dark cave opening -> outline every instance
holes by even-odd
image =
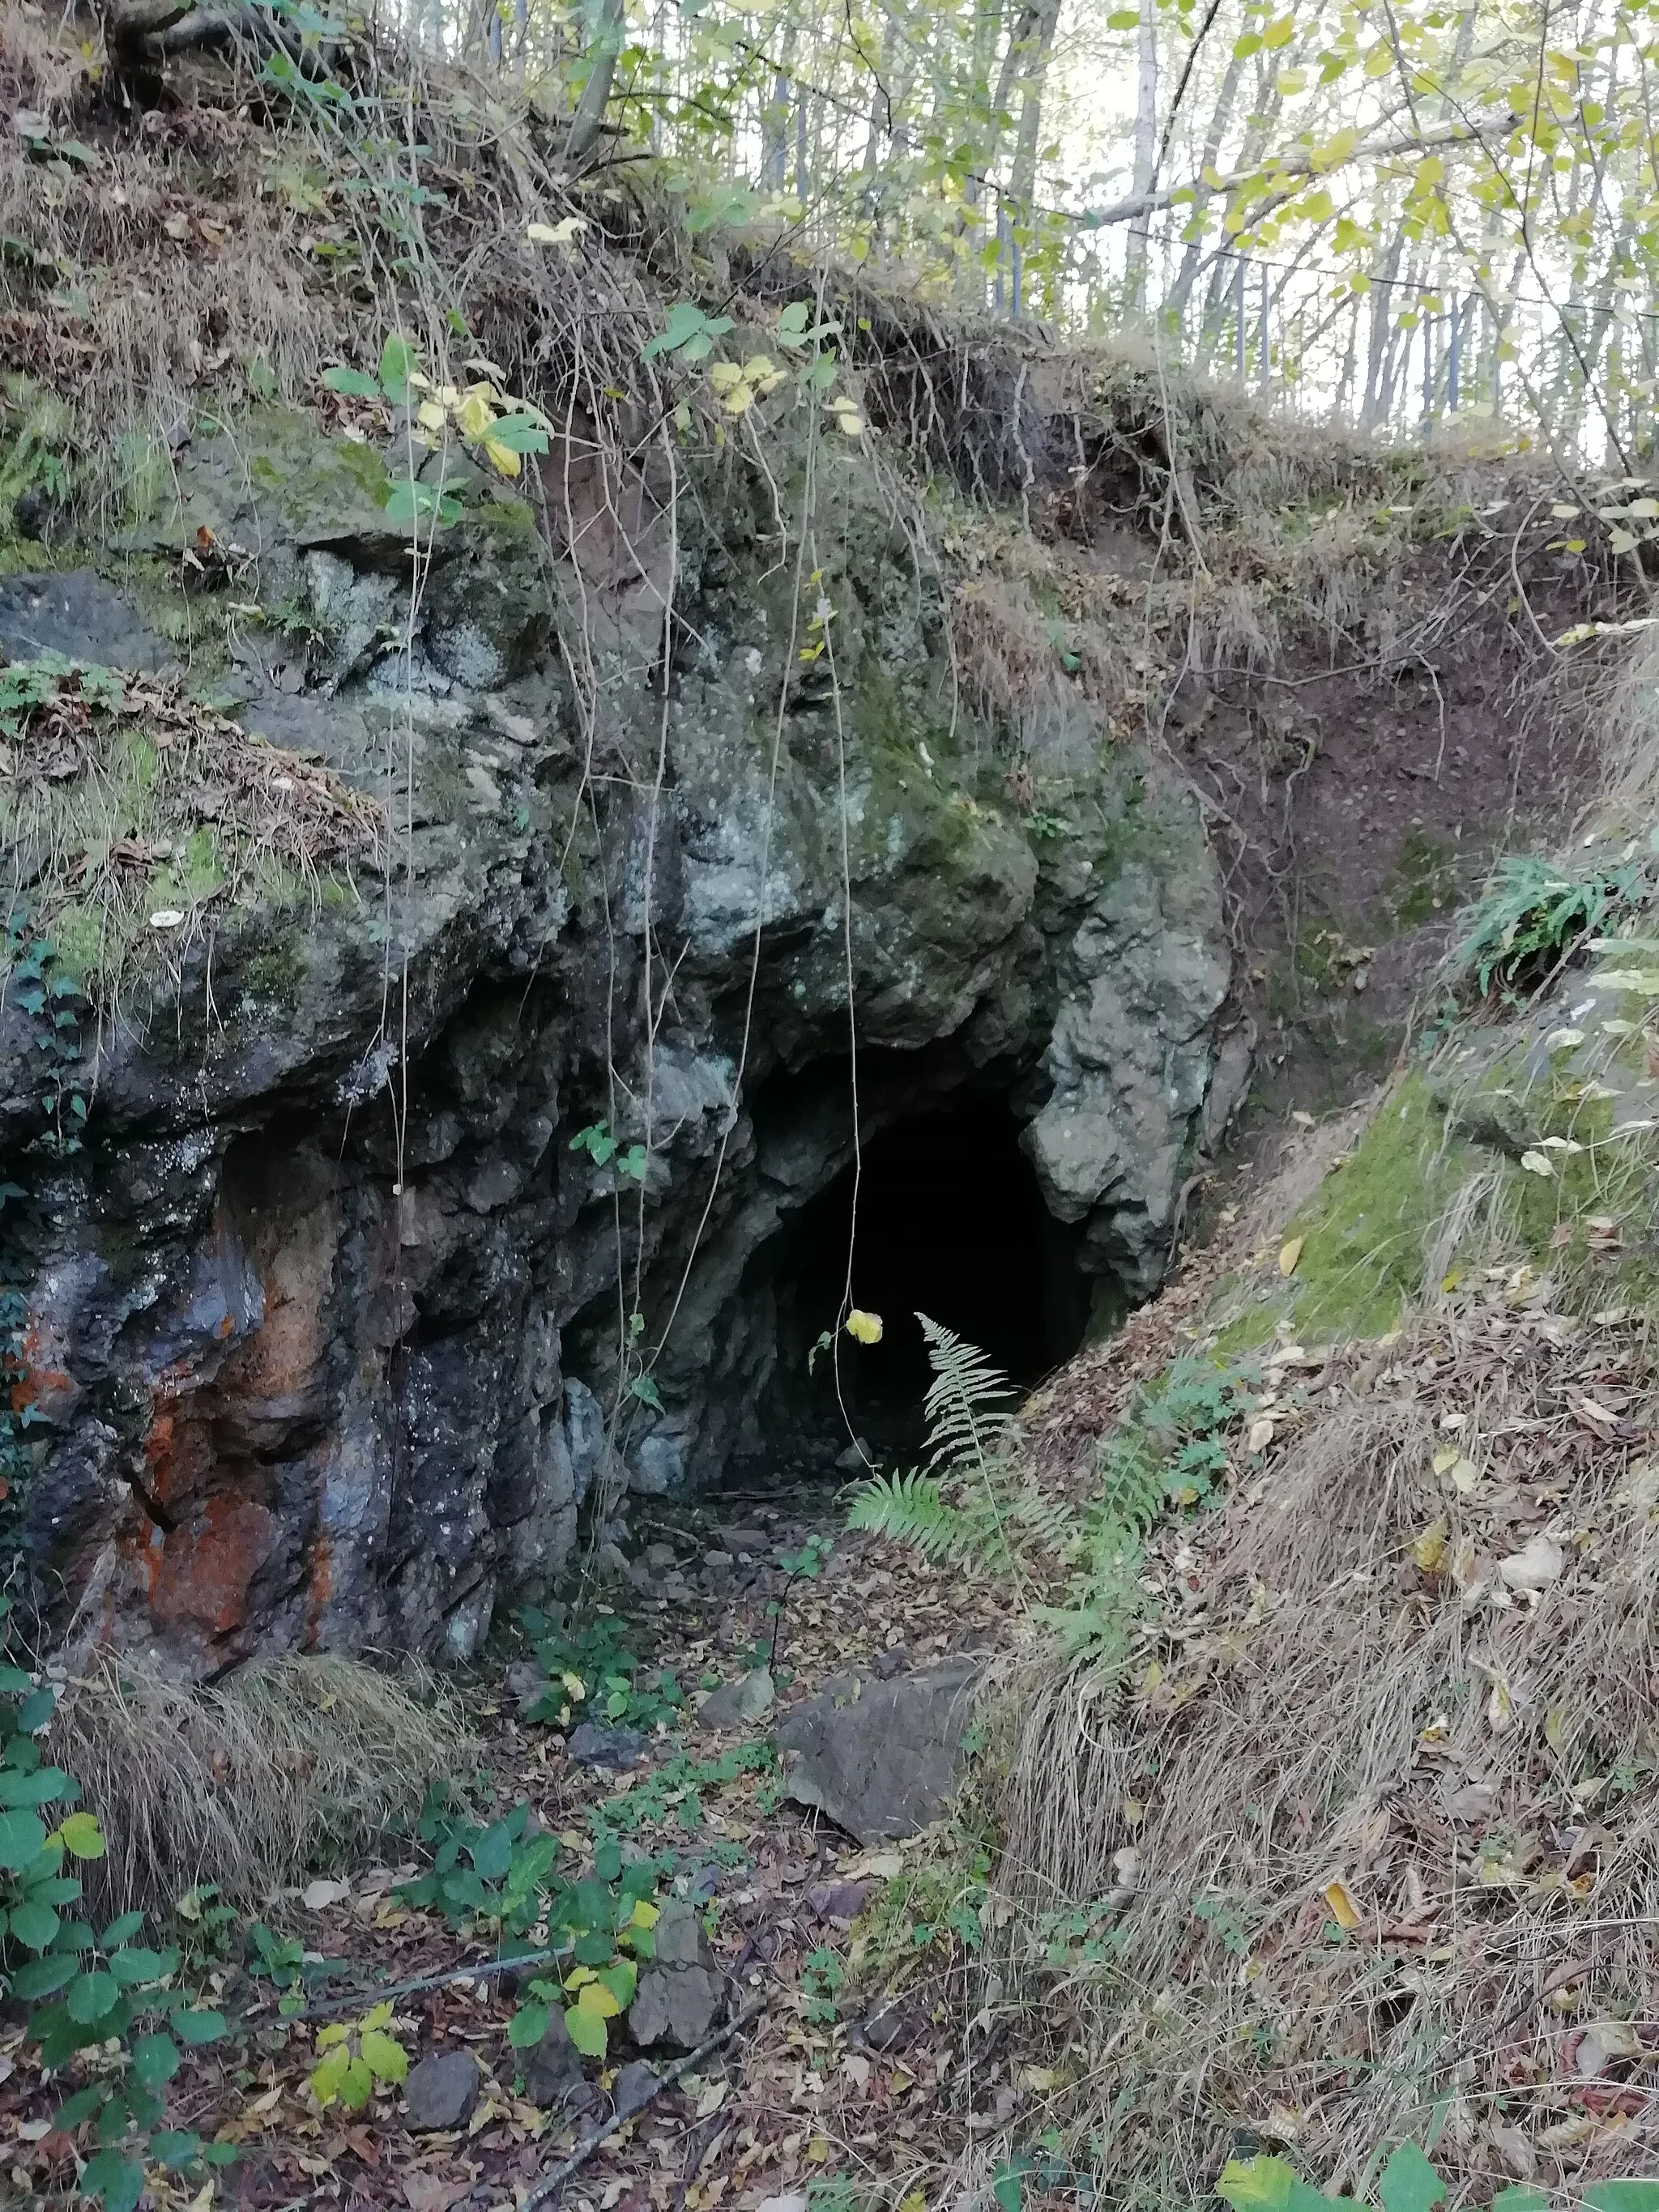
[[[775,1414],[767,1427],[795,1427],[846,1445],[848,1423],[884,1459],[915,1453],[925,1433],[923,1401],[931,1375],[919,1312],[968,1338],[1022,1387],[1030,1387],[1079,1347],[1088,1322],[1090,1283],[1077,1267],[1078,1232],[1048,1213],[1031,1165],[1018,1145],[1021,1125],[1002,1096],[964,1091],[893,1121],[865,1142],[854,1215],[854,1176],[848,1166],[758,1255],[776,1297],[778,1358],[771,1393]],[[880,1343],[862,1346],[842,1330],[835,1340],[836,1357],[812,1352],[823,1331],[835,1327],[846,1285],[850,1239],[853,1304],[883,1319]]]

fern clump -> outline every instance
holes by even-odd
[[[1255,1370],[1191,1358],[1176,1362],[1098,1446],[1097,1486],[1081,1508],[1041,1490],[1024,1461],[1012,1384],[981,1350],[920,1315],[933,1375],[925,1401],[929,1425],[925,1468],[866,1480],[853,1495],[848,1527],[909,1546],[931,1559],[956,1561],[1042,1587],[1064,1579],[1065,1604],[1032,1604],[1030,1617],[1053,1632],[1067,1657],[1085,1657],[1108,1671],[1121,1671],[1147,1601],[1139,1580],[1145,1537],[1171,1502],[1189,1505],[1200,1501],[1227,1462],[1224,1435],[1253,1412]]]

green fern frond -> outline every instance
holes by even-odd
[[[931,1559],[969,1560],[983,1566],[1006,1565],[1009,1555],[998,1516],[987,1501],[972,1499],[960,1506],[946,1498],[939,1480],[913,1469],[908,1474],[870,1477],[855,1491],[848,1517],[848,1527],[909,1546]]]
[[[933,1372],[924,1404],[929,1424],[927,1466],[932,1469],[980,1470],[1006,1456],[1014,1393],[1008,1378],[981,1350],[949,1329],[918,1312]]]
[[[1102,1441],[1098,1455],[1099,1487],[1090,1508],[1090,1522],[1142,1531],[1150,1526],[1167,1502],[1164,1462],[1140,1427],[1127,1427]]]

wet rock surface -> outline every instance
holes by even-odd
[[[1102,768],[1099,835],[1040,851],[1007,808],[972,796],[932,599],[878,497],[854,483],[836,591],[852,686],[847,792],[852,915],[842,913],[839,774],[810,684],[788,710],[777,787],[756,730],[782,680],[787,611],[741,513],[681,551],[680,591],[702,647],[673,672],[669,787],[660,804],[583,801],[586,738],[566,673],[534,512],[501,487],[480,489],[437,545],[412,639],[398,629],[404,532],[386,520],[386,457],[270,408],[236,441],[204,437],[179,462],[190,519],[140,526],[125,552],[175,562],[199,530],[250,554],[235,590],[293,618],[240,631],[214,696],[244,726],[344,778],[398,825],[385,871],[325,899],[206,903],[180,933],[178,962],[146,968],[76,1075],[91,1103],[82,1150],[41,1168],[27,1264],[36,1369],[28,1537],[43,1604],[113,1644],[155,1645],[198,1673],[261,1650],[368,1646],[468,1658],[503,1605],[544,1595],[568,1560],[587,1498],[681,1495],[762,1452],[811,1400],[778,1257],[805,1209],[854,1157],[843,1054],[848,953],[865,1060],[863,1136],[987,1087],[1017,1099],[1050,1208],[1080,1228],[1082,1267],[1137,1295],[1156,1280],[1191,1152],[1225,1103],[1213,1085],[1226,975],[1215,869],[1191,804],[1125,748]],[[85,568],[0,583],[0,648],[74,652],[131,672],[156,667],[171,651],[137,602]],[[597,639],[615,762],[657,758],[660,622],[643,612],[670,550],[650,538]],[[740,1521],[697,1558],[635,1564],[607,1549],[600,1571],[729,1596],[768,1570]],[[17,1156],[52,1113],[29,1023],[0,1009],[0,1143]],[[652,1367],[653,1396],[617,1404],[617,1282],[647,1317],[675,1316]],[[673,962],[673,1001],[647,1029],[637,1015],[647,944]]]

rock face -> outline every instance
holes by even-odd
[[[981,1668],[979,1661],[969,1656],[893,1680],[828,1689],[791,1713],[777,1731],[788,1794],[798,1802],[817,1808],[864,1844],[895,1840],[915,1832],[941,1815],[953,1793],[963,1764],[963,1744]]]
[[[21,1510],[39,1597],[57,1633],[161,1648],[179,1668],[204,1672],[259,1649],[380,1646],[466,1656],[501,1602],[544,1593],[570,1552],[585,1502],[698,1485],[761,1443],[778,1359],[778,1273],[793,1223],[854,1156],[846,1070],[848,963],[860,1045],[862,1137],[973,1091],[1013,1100],[1050,1209],[1080,1227],[1082,1267],[1121,1300],[1155,1285],[1189,1159],[1237,1089],[1219,1022],[1227,981],[1216,873],[1193,804],[1127,749],[1102,757],[1097,822],[1054,846],[1036,843],[982,776],[990,737],[953,720],[939,598],[853,453],[830,459],[847,539],[817,586],[836,611],[836,671],[799,659],[791,581],[772,556],[770,493],[737,477],[670,536],[647,482],[627,544],[562,513],[469,479],[410,612],[407,526],[389,519],[389,456],[269,410],[179,458],[179,502],[122,544],[146,577],[144,602],[84,568],[0,584],[0,647],[155,670],[189,623],[191,685],[248,732],[327,768],[386,810],[380,867],[319,884],[232,862],[208,783],[191,789],[202,869],[175,936],[138,946],[114,997],[88,975],[78,1085],[91,1103],[76,1148],[48,1146],[55,1097],[15,994],[0,1004],[0,1164],[29,1194],[6,1218],[25,1295],[30,1479]],[[184,602],[173,581],[184,549],[212,542],[232,565]],[[72,905],[52,921],[66,943],[97,940]]]

